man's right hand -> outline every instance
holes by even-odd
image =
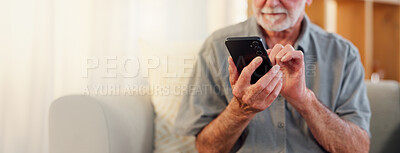
[[[230,76],[229,78],[232,89],[233,97],[232,101],[238,101],[240,109],[235,109],[240,111],[235,113],[246,115],[253,115],[259,112],[264,110],[269,107],[279,94],[282,87],[282,73],[280,69],[279,65],[273,66],[270,70],[254,84],[250,84],[251,77],[255,70],[259,67],[262,62],[262,58],[258,57],[254,58],[251,63],[244,68],[240,74],[240,76],[238,72],[232,57],[229,57],[229,72]]]

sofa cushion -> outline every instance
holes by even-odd
[[[186,152],[196,152],[194,140],[195,140],[194,136],[180,136],[173,133],[173,127],[182,98],[185,91],[187,89],[189,77],[191,77],[191,72],[195,63],[196,58],[202,42],[198,41],[172,41],[164,42],[144,41],[143,39],[140,43],[143,59],[151,59],[154,61],[149,64],[143,66],[153,68],[142,74],[148,74],[148,80],[152,93],[152,101],[156,115],[155,122],[156,131],[155,136],[155,148],[154,153]]]
[[[370,102],[372,115],[371,120],[370,130],[372,135],[370,152],[375,153],[386,152],[384,153],[393,152],[399,152],[400,148],[400,96],[399,98],[400,91],[398,82],[394,81],[381,81],[378,83],[371,83],[370,81],[366,81],[368,95]]]

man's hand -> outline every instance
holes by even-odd
[[[267,50],[270,59],[272,64],[275,65],[275,64],[280,65],[283,73],[283,86],[281,91],[281,95],[285,97],[287,101],[293,105],[297,110],[302,110],[306,108],[303,108],[308,106],[307,102],[310,101],[310,95],[309,91],[306,86],[305,79],[305,71],[304,56],[302,51],[297,51],[290,45],[283,46],[278,44],[271,49]]]
[[[229,152],[243,131],[248,125],[257,112],[261,111],[269,107],[280,91],[282,87],[282,72],[279,71],[280,67],[278,66],[273,67],[268,73],[261,78],[254,84],[250,84],[251,75],[262,62],[262,58],[260,57],[255,58],[249,65],[244,68],[239,76],[237,69],[231,57],[229,57],[229,64],[230,82],[234,96],[224,111],[215,119],[200,131],[196,138],[196,147],[199,152],[205,152],[210,153],[215,152],[220,153]]]
[[[287,45],[284,47],[278,43],[274,48],[267,51],[272,64],[280,65],[283,73],[283,85],[281,93],[286,99],[303,117],[316,140],[329,152],[339,152],[343,153],[348,152],[368,152],[369,148],[369,137],[366,131],[363,130],[352,122],[341,119],[338,115],[332,112],[321,103],[318,100],[312,91],[307,88],[305,82],[305,72],[304,56],[301,51],[295,51],[291,45]]]
[[[238,101],[241,113],[247,114],[254,114],[268,108],[281,91],[282,85],[282,73],[279,65],[274,66],[269,72],[262,77],[254,84],[250,84],[251,77],[253,73],[259,66],[262,62],[262,58],[258,57],[254,58],[250,64],[244,68],[239,76],[236,66],[231,57],[229,57],[229,70],[230,76],[229,78],[232,89],[233,95],[234,95],[233,100]]]

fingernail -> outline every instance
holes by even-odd
[[[281,59],[281,62],[283,62],[286,57],[287,56],[283,56]]]
[[[262,58],[259,56],[257,57],[256,58],[256,63],[258,64],[262,62]]]
[[[279,65],[275,65],[274,68],[275,73],[277,73],[279,71],[280,67]]]

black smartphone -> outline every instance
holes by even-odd
[[[264,75],[272,68],[272,65],[269,58],[263,43],[262,39],[259,37],[228,37],[225,42],[225,44],[229,52],[232,57],[235,64],[240,74],[243,69],[243,68],[249,64],[252,60],[258,56],[262,57],[263,61],[261,65],[254,72],[251,77],[251,84],[254,84]]]

